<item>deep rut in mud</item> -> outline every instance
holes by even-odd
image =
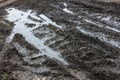
[[[89,7],[84,5],[78,4],[81,2],[75,1],[77,2],[71,0],[67,1],[49,1],[45,0],[45,1],[36,0],[35,2],[31,1],[25,1],[21,0],[16,2],[15,4],[2,10],[8,14],[1,15],[2,19],[0,21],[0,26],[4,25],[5,27],[0,28],[1,35],[0,44],[3,48],[1,48],[1,53],[6,55],[1,55],[3,58],[2,62],[4,65],[7,61],[10,65],[7,65],[7,70],[12,68],[8,66],[12,65],[17,69],[9,72],[13,77],[19,80],[26,80],[35,79],[42,80],[40,79],[55,80],[119,80],[120,78],[120,23],[120,19],[119,15],[114,12],[112,13],[105,13],[93,7]],[[15,77],[14,75],[19,75]],[[23,4],[19,4],[23,2]],[[7,31],[7,33],[3,33]]]

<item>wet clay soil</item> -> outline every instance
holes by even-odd
[[[119,11],[113,10],[115,7],[112,8],[109,6],[100,7],[101,3],[98,8],[98,6],[91,6],[91,3],[87,4],[81,0],[52,0],[19,0],[6,7],[0,9],[0,80],[120,80],[120,18]],[[108,11],[108,7],[110,7]]]

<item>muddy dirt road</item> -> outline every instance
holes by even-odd
[[[89,6],[78,0],[48,0],[34,0],[36,1],[28,0],[18,0],[10,5],[0,9],[0,80],[120,80],[120,18],[119,11],[112,10],[112,7],[108,10],[104,8],[93,7]]]

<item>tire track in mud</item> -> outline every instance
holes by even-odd
[[[87,46],[87,47],[89,46],[90,48],[90,45],[92,50],[92,48],[95,50],[88,52],[94,55],[91,57],[89,54],[89,57],[87,57],[88,55],[84,53],[84,58],[89,60],[84,62],[86,63],[87,62],[86,66],[87,65],[91,65],[95,63],[95,64],[99,65],[99,61],[101,65],[101,61],[104,60],[105,60],[104,64],[101,66],[103,66],[108,62],[110,61],[111,62],[114,64],[114,58],[107,59],[107,55],[105,59],[102,58],[105,57],[106,54],[110,56],[111,55],[118,57],[119,56],[120,50],[119,51],[120,45],[120,40],[119,35],[120,37],[119,21],[116,20],[116,19],[120,20],[119,19],[118,17],[111,16],[113,15],[108,15],[100,13],[94,13],[93,11],[93,14],[88,12],[87,11],[83,13],[82,11],[74,13],[75,9],[70,7],[69,9],[74,10],[69,12],[73,12],[74,15],[68,14],[67,19],[63,18],[65,17],[56,17],[54,14],[54,18],[57,22],[57,19],[60,20],[65,23],[67,22],[67,25],[66,32],[68,28],[68,30],[67,34],[69,34],[69,37],[73,37],[73,39],[78,39],[80,43],[81,41],[82,43],[82,38],[85,38],[83,39]],[[74,49],[72,44],[72,48],[69,47],[67,47],[71,45],[68,43],[66,44],[62,41],[61,44],[58,45],[56,46],[60,46],[62,44],[65,44],[61,46],[62,47],[63,47],[61,51],[65,48],[69,48],[71,49],[66,49],[66,52],[70,53]],[[58,6],[56,7],[54,3],[53,4],[52,6],[62,11],[63,10],[59,7]],[[112,67],[107,71],[112,71],[114,74],[114,66],[112,69]],[[56,13],[57,15],[58,16],[63,15],[60,13]],[[79,49],[76,50],[80,53],[79,54],[83,53],[83,52],[78,51]],[[106,71],[110,64],[107,64]],[[64,4],[64,2],[59,3],[62,4]],[[71,23],[74,23],[74,25],[71,25]],[[115,63],[116,64],[119,66],[119,64],[117,63]],[[69,26],[73,26],[72,28]],[[65,45],[69,44],[68,46]],[[68,13],[67,11],[66,15]],[[70,52],[67,51],[70,50]],[[118,58],[117,58],[118,60],[120,59]],[[112,61],[109,60],[113,60],[113,62]],[[80,29],[80,34],[79,32]],[[104,44],[107,43],[109,44]],[[88,51],[87,49],[86,52]],[[64,53],[65,55],[65,52],[63,52]],[[89,59],[90,56],[91,58]],[[94,65],[93,68],[94,70]],[[78,5],[77,7],[79,7]],[[76,46],[78,46],[77,44]],[[112,49],[111,47],[112,45]],[[58,48],[60,49],[60,47]],[[118,55],[116,55],[117,53]],[[98,59],[97,57],[98,55]],[[96,60],[95,58],[96,56]],[[73,62],[72,60],[71,62]],[[99,67],[98,69],[100,69]],[[110,16],[112,17],[109,17]],[[81,19],[78,19],[79,18]],[[63,20],[65,21],[62,21]],[[70,43],[70,40],[69,41]],[[97,52],[94,52],[95,51]],[[104,54],[101,54],[102,53]],[[103,55],[105,56],[102,56]],[[81,58],[82,60],[82,57]],[[101,70],[102,72],[102,69]],[[110,79],[110,76],[109,77]]]
[[[29,17],[33,24],[29,23],[25,25],[34,33],[32,34],[39,39],[44,41],[44,43],[43,44],[49,47],[55,51],[60,51],[60,52],[69,63],[67,67],[63,65],[60,63],[59,65],[56,62],[52,61],[47,57],[40,54],[38,53],[42,53],[40,51],[33,48],[35,46],[29,45],[27,44],[31,44],[27,42],[24,38],[25,36],[22,37],[22,39],[19,39],[20,36],[13,38],[19,40],[13,40],[13,44],[22,56],[23,60],[29,64],[31,66],[26,68],[36,73],[40,73],[43,68],[39,69],[40,67],[44,67],[45,68],[44,64],[48,66],[49,66],[51,74],[64,75],[66,75],[70,77],[68,79],[72,78],[74,80],[78,79],[79,80],[83,79],[87,80],[88,79],[88,75],[95,76],[95,72],[97,75],[97,69],[101,71],[104,70],[101,68],[106,67],[112,67],[106,71],[110,71],[114,68],[114,64],[118,64],[114,62],[114,58],[119,55],[119,49],[110,48],[110,44],[113,48],[116,44],[116,41],[115,44],[111,44],[110,40],[118,41],[117,47],[119,48],[119,26],[114,24],[117,22],[110,24],[108,21],[98,18],[96,21],[96,14],[98,13],[93,13],[93,15],[86,14],[85,12],[83,13],[84,12],[73,13],[72,9],[66,4],[64,4],[64,2],[61,3],[57,5],[63,5],[63,8],[54,6],[56,9],[51,11],[45,14],[49,17],[53,17],[55,22],[64,25],[61,31],[61,28],[57,27],[55,27],[54,23],[50,25],[46,25],[46,23],[40,27],[37,26],[40,25],[39,22],[44,21],[42,22],[46,21],[45,17],[39,17],[39,19],[37,14],[32,16],[33,17]],[[105,19],[104,15],[101,14],[97,17],[101,16]],[[108,45],[102,43],[106,43],[106,38],[108,42],[109,41]],[[54,66],[58,65],[59,66],[58,69],[54,69],[57,68]],[[32,46],[32,48],[27,48],[31,46]],[[38,24],[38,25],[35,25],[37,22]],[[64,72],[60,73],[58,73],[62,71]],[[113,21],[111,22],[114,22],[114,18]],[[114,71],[111,72],[115,73]],[[94,73],[93,75],[92,72],[94,72]],[[20,15],[23,16],[23,14]],[[35,21],[35,24],[33,22]],[[70,4],[73,5],[75,4]],[[18,21],[20,20],[19,18]],[[50,66],[53,65],[52,67]],[[56,72],[53,71],[55,70]],[[105,74],[104,72],[102,73]]]
[[[54,22],[53,22],[45,16],[44,15],[40,15],[40,17],[35,16],[34,12],[32,15],[31,11],[29,11],[25,13],[23,12],[12,8],[7,10],[9,14],[8,13],[8,17],[7,20],[12,21],[13,21],[15,25],[11,34],[7,39],[7,42],[9,42],[13,41],[13,38],[14,38],[16,33],[21,34],[24,38],[25,36],[25,41],[26,41],[38,49],[40,52],[35,53],[33,52],[35,54],[30,56],[30,54],[31,52],[25,48],[20,45],[20,44],[12,42],[14,43],[13,44],[20,54],[21,55],[23,56],[23,60],[28,63],[28,64],[32,66],[31,67],[27,67],[27,69],[31,70],[33,72],[38,73],[42,73],[48,71],[48,69],[44,67],[42,67],[42,65],[45,61],[44,59],[44,55],[45,55],[52,59],[52,58],[60,62],[60,65],[62,65],[62,68],[67,72],[72,74],[69,75],[75,76],[77,77],[74,78],[82,79],[86,78],[84,73],[84,75],[83,76],[82,72],[77,73],[79,74],[76,76],[77,75],[74,75],[75,72],[66,67],[69,64],[58,54],[53,54],[57,52],[55,52],[46,47],[45,48],[46,41],[52,38],[54,38],[54,35],[57,37],[57,35],[50,33],[53,31],[50,32],[45,29],[46,30],[37,31],[35,30],[39,30],[40,25],[43,26],[41,25],[46,25],[51,24],[52,27],[50,28],[54,27],[52,28],[57,27],[55,28],[62,31],[61,26],[59,26]],[[29,38],[28,40],[28,36],[30,38],[34,35],[33,34],[29,32],[34,31],[34,32],[38,33],[37,34],[36,37],[35,36],[30,40]],[[29,24],[31,24],[32,23],[36,25],[32,28],[27,28],[25,25],[25,24],[29,26]],[[45,37],[43,37],[43,40],[38,36],[37,35],[40,34],[43,34],[46,33]],[[27,21],[26,18],[33,18],[33,21],[28,19]],[[39,23],[35,21],[39,21],[40,19],[42,22],[43,23]],[[19,22],[22,26],[20,28]],[[35,67],[35,65],[40,65],[37,67]],[[37,42],[36,39],[38,37]],[[61,37],[58,39],[62,39]],[[78,75],[81,75],[82,76],[78,76]],[[32,40],[33,38],[35,40]],[[17,43],[19,41],[18,39]],[[20,43],[22,41],[21,39]],[[16,12],[15,14],[13,13]],[[43,27],[42,29],[44,29]],[[18,15],[15,15],[16,14]],[[46,32],[43,32],[44,31]],[[55,39],[56,41],[56,38]],[[39,39],[41,40],[38,40]],[[40,47],[41,46],[43,47]],[[48,52],[50,53],[47,53]]]
[[[103,42],[106,42],[104,41],[104,37],[107,37],[106,39],[108,38],[109,39],[108,41],[106,40],[110,44],[117,47],[120,48],[119,44],[120,45],[120,38],[119,38],[119,33],[120,33],[119,22],[115,21],[114,18],[117,18],[117,17],[112,17],[112,15],[104,15],[104,14],[98,14],[98,15],[96,15],[97,13],[90,14],[89,13],[84,15],[83,19],[84,18],[83,21],[85,21],[83,25],[84,27],[85,27],[86,30],[88,28],[88,31],[90,30],[90,31],[94,31],[93,33],[95,32],[98,32],[98,33],[101,32],[100,34],[103,33],[103,36],[102,36],[103,37]],[[86,27],[86,26],[84,26],[84,25],[87,25],[91,27]],[[99,38],[99,36],[101,36],[101,35],[95,36]],[[111,39],[112,41],[109,42],[109,40]],[[81,17],[80,15],[79,17]],[[82,25],[80,25],[82,27]],[[106,34],[104,35],[104,33]],[[89,36],[90,34],[88,34]],[[117,34],[118,36],[116,36]],[[109,38],[108,36],[110,36]],[[110,38],[111,36],[112,38]],[[116,40],[114,40],[115,38]],[[113,37],[113,40],[112,40]],[[98,20],[96,21],[96,20]],[[104,23],[106,23],[104,24]],[[103,37],[103,36],[105,36]],[[82,16],[83,16],[83,15]],[[82,19],[82,18],[81,19]],[[86,32],[87,32],[87,31]],[[89,33],[89,32],[88,32]],[[91,32],[92,33],[92,32]]]
[[[120,20],[118,19],[120,18],[114,17],[111,15],[102,14],[98,13],[91,13],[85,12],[87,13],[80,11],[82,12],[75,13],[73,14],[77,15],[77,17],[75,16],[73,17],[79,18],[81,19],[77,19],[81,21],[76,21],[72,20],[74,21],[70,21],[79,25],[77,26],[83,27],[83,29],[86,29],[86,32],[90,30],[91,31],[98,32],[98,33],[101,32],[100,34],[103,33],[103,36],[109,39],[108,41],[106,39],[107,43],[108,43],[119,48],[120,48],[120,40],[119,36],[120,30],[119,25],[119,21],[114,20],[116,19]],[[96,39],[98,37],[100,40],[99,36],[100,36],[99,34],[97,37],[96,35]],[[103,38],[103,42],[105,42],[104,40]],[[113,41],[109,41],[110,39]],[[105,36],[104,34],[105,32]],[[89,33],[88,35],[90,35]],[[112,39],[113,37],[113,40]]]

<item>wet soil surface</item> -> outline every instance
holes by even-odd
[[[43,0],[20,0],[11,5],[0,10],[0,80],[120,80],[120,15],[114,11],[109,13],[104,10],[99,9],[95,7],[90,7],[83,4],[78,0],[73,1],[73,0]]]

